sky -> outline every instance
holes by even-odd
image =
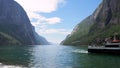
[[[98,6],[102,1],[103,0],[14,0],[16,1],[24,8],[32,24],[35,28],[36,32],[40,35],[44,37],[50,42],[56,44],[58,44],[66,38],[66,36],[72,32],[73,28],[75,28],[75,26],[88,16],[91,15]]]

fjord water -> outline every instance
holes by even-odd
[[[0,46],[0,59],[1,65],[0,63],[0,68],[4,67],[9,68],[120,68],[120,55],[115,55],[99,54],[89,54],[87,51],[87,47],[73,46],[54,45],[35,45],[33,46]]]

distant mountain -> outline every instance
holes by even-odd
[[[61,42],[61,44],[68,45],[86,45],[90,44],[94,42],[101,43],[99,42],[105,39],[105,38],[110,36],[114,34],[115,32],[120,33],[120,0],[103,0],[101,4],[99,6],[94,12],[93,14],[89,16],[77,25],[73,30],[71,34],[66,37],[66,39]]]
[[[0,0],[0,45],[35,45],[39,44],[43,45],[45,44],[49,44],[46,39],[40,36],[35,32],[34,28],[30,22],[30,21],[25,11],[24,10],[18,3],[13,0]]]

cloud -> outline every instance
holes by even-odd
[[[56,24],[61,22],[61,18],[57,17],[54,17],[48,18],[41,15],[39,14],[42,13],[50,13],[57,10],[58,6],[65,3],[65,0],[14,0],[21,4],[26,11],[28,15],[30,20],[31,20],[31,23],[35,26],[36,26],[42,23],[52,24]],[[37,20],[37,22],[33,22],[32,20],[33,18]]]
[[[27,13],[28,16],[33,26],[35,26],[36,32],[40,34],[41,35],[45,35],[43,36],[51,34],[55,35],[56,34],[57,34],[61,35],[59,34],[64,35],[66,35],[71,32],[65,29],[56,29],[53,27],[54,28],[49,28],[50,25],[53,25],[61,23],[62,19],[59,17],[53,16],[55,17],[48,17],[50,18],[41,15],[41,13],[51,13],[57,10],[58,8],[59,7],[64,5],[65,4],[65,0],[14,0],[16,1],[24,8]],[[51,39],[53,38],[49,38],[47,37],[51,37],[52,36],[48,36],[46,37],[50,40]]]
[[[31,21],[32,25],[36,26],[35,27],[39,26],[48,25],[52,25],[56,24],[61,23],[62,19],[58,17],[55,17],[47,18],[43,16],[40,15],[32,18],[31,17]],[[32,20],[35,19],[35,22],[33,21]]]
[[[59,34],[66,35],[70,34],[71,30],[61,29],[41,29],[43,30],[38,30],[38,33],[41,34]]]
[[[50,18],[46,19],[46,22],[48,22],[48,24],[56,24],[61,22],[61,19],[57,17],[52,17],[54,18]]]
[[[71,33],[71,30],[69,29],[64,29],[58,28],[60,29],[50,28],[45,28],[43,29],[37,30],[38,34],[43,36],[47,38],[48,41],[52,43],[59,44],[66,36],[67,35]]]
[[[22,5],[22,7],[23,5],[25,9],[29,11],[36,11],[49,13],[54,11],[58,8],[58,4],[66,2],[63,0],[14,0],[16,1]]]
[[[65,3],[65,1],[63,0],[14,0],[16,1],[22,5],[27,12],[39,12],[46,13],[50,13],[57,10],[57,9],[59,5],[60,3],[60,5]]]

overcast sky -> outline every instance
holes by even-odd
[[[59,43],[63,40],[64,40],[67,35],[70,34],[74,27],[81,21],[88,16],[93,13],[93,12],[98,6],[101,2],[103,0],[14,0],[16,1],[24,8],[27,13],[32,24],[33,25],[35,26],[36,30],[36,32],[40,35],[44,37],[50,42],[55,43]]]

